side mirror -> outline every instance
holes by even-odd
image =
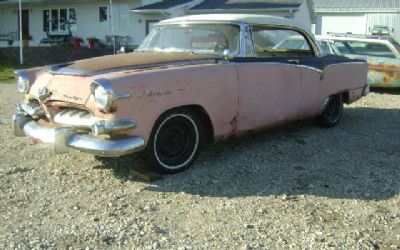
[[[125,49],[126,48],[122,46],[117,52],[117,54],[122,54],[126,53]]]
[[[227,49],[223,51],[223,55],[224,59],[228,61],[229,60],[230,60],[234,59],[236,55],[234,51],[231,49]]]

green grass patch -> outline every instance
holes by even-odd
[[[15,82],[14,71],[18,69],[23,68],[23,64],[22,66],[18,64],[8,61],[9,60],[0,59],[0,83],[13,83]]]

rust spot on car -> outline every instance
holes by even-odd
[[[385,84],[391,84],[397,82],[395,81],[400,81],[400,65],[396,65],[378,64],[369,64],[369,68],[372,79],[381,79],[382,82],[373,82],[376,84],[384,83]]]

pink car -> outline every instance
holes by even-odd
[[[66,153],[70,148],[105,157],[115,157],[142,151],[150,167],[159,172],[169,174],[181,171],[190,166],[204,143],[218,141],[247,132],[313,116],[319,125],[332,128],[340,121],[344,103],[352,103],[368,93],[367,78],[368,65],[363,61],[349,59],[339,56],[321,56],[312,36],[293,20],[259,15],[222,14],[188,16],[162,21],[157,25],[134,53],[101,57],[35,69],[17,71],[18,90],[26,94],[25,100],[17,105],[17,110],[13,118],[15,136],[31,136],[37,140],[52,144],[56,153]],[[295,44],[286,43],[283,49],[276,45],[294,36],[304,39],[307,45],[300,48]]]

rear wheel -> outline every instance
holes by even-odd
[[[146,150],[146,158],[149,165],[157,172],[165,174],[172,174],[180,172],[188,168],[192,164],[200,149],[203,140],[201,123],[195,113],[188,109],[177,109],[164,114],[157,120],[150,137]]]
[[[330,97],[322,113],[319,115],[315,117],[317,124],[323,127],[332,127],[336,126],[339,122],[342,116],[343,110],[343,99],[342,95],[338,94],[339,95],[334,95]]]

